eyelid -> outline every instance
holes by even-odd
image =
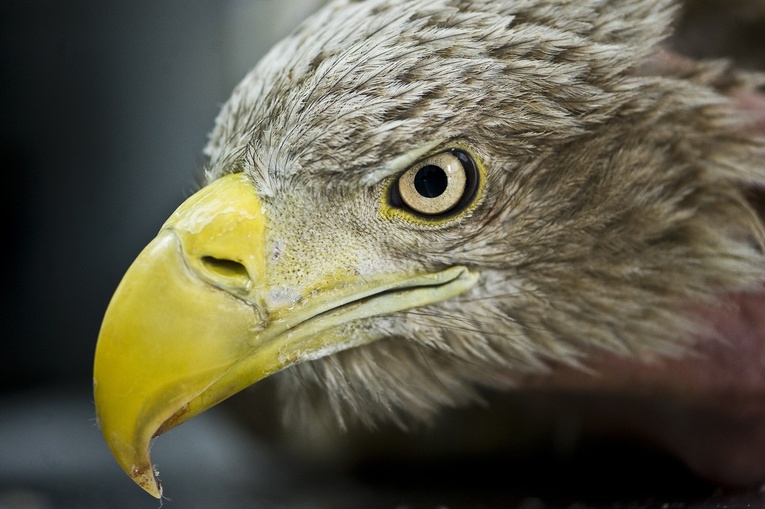
[[[406,170],[431,153],[444,142],[440,140],[423,145],[398,156],[390,160],[380,168],[374,171],[368,173],[363,177],[362,183],[367,186],[372,186],[383,180]]]

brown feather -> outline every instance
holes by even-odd
[[[648,366],[660,359],[685,359],[706,352],[708,343],[720,341],[715,319],[735,304],[730,292],[761,291],[765,275],[765,234],[756,199],[765,184],[765,151],[757,118],[741,113],[763,76],[735,71],[726,62],[693,62],[660,49],[676,11],[673,2],[649,0],[584,1],[370,0],[362,2],[334,2],[280,43],[237,89],[221,113],[209,145],[209,179],[237,170],[249,173],[282,230],[305,241],[300,246],[280,245],[282,256],[295,260],[311,250],[333,257],[337,243],[347,250],[363,243],[369,259],[411,270],[435,270],[459,263],[482,273],[481,281],[472,291],[445,302],[354,325],[378,341],[295,367],[278,376],[289,421],[307,420],[329,407],[342,423],[351,415],[369,424],[388,419],[401,424],[430,419],[441,408],[478,400],[481,387],[512,388],[529,377],[568,365],[580,373],[595,371],[604,356]],[[439,227],[380,221],[375,213],[383,185],[373,178],[389,160],[432,142],[465,146],[479,157],[487,171],[485,193],[467,216]]]

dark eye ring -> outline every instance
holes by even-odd
[[[457,149],[451,149],[428,157],[413,165],[399,176],[390,187],[389,202],[391,206],[408,211],[424,218],[440,219],[458,214],[471,204],[477,193],[480,176],[474,160],[467,152]]]

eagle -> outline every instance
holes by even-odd
[[[235,89],[218,116],[206,148],[205,185],[178,208],[127,271],[105,313],[95,352],[94,393],[99,426],[120,467],[139,485],[157,498],[163,493],[148,451],[154,438],[273,373],[288,419],[307,419],[319,393],[340,424],[390,422],[401,425],[436,420],[440,409],[470,405],[487,390],[510,391],[530,386],[599,387],[609,391],[638,391],[740,409],[756,431],[747,451],[726,467],[738,481],[765,481],[765,227],[757,209],[765,181],[765,146],[761,140],[763,101],[756,91],[763,76],[734,70],[724,62],[695,62],[662,49],[678,7],[668,0],[334,0],[276,45]],[[689,447],[674,451],[702,474],[724,476]]]

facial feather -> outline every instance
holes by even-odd
[[[672,2],[641,0],[605,1],[369,1],[332,3],[282,42],[243,80],[222,110],[208,146],[209,180],[237,170],[250,174],[285,238],[320,238],[303,245],[279,244],[280,257],[304,257],[308,245],[319,246],[323,257],[341,249],[374,266],[433,269],[462,264],[483,274],[471,292],[446,302],[353,324],[357,332],[377,341],[293,368],[280,375],[289,413],[302,414],[314,407],[312,387],[319,388],[340,420],[346,410],[369,423],[380,417],[404,424],[410,419],[427,420],[441,407],[475,401],[479,386],[508,387],[523,373],[543,371],[548,361],[586,366],[588,352],[603,351],[645,359],[685,355],[706,329],[682,313],[688,306],[713,304],[723,292],[748,287],[765,279],[762,226],[743,195],[746,185],[765,185],[762,145],[745,131],[732,102],[717,85],[726,71],[699,66],[679,75],[651,64],[675,11]],[[469,146],[486,168],[485,192],[472,212],[450,223],[431,227],[383,219],[378,210],[384,181],[371,179],[391,159],[432,144]]]

